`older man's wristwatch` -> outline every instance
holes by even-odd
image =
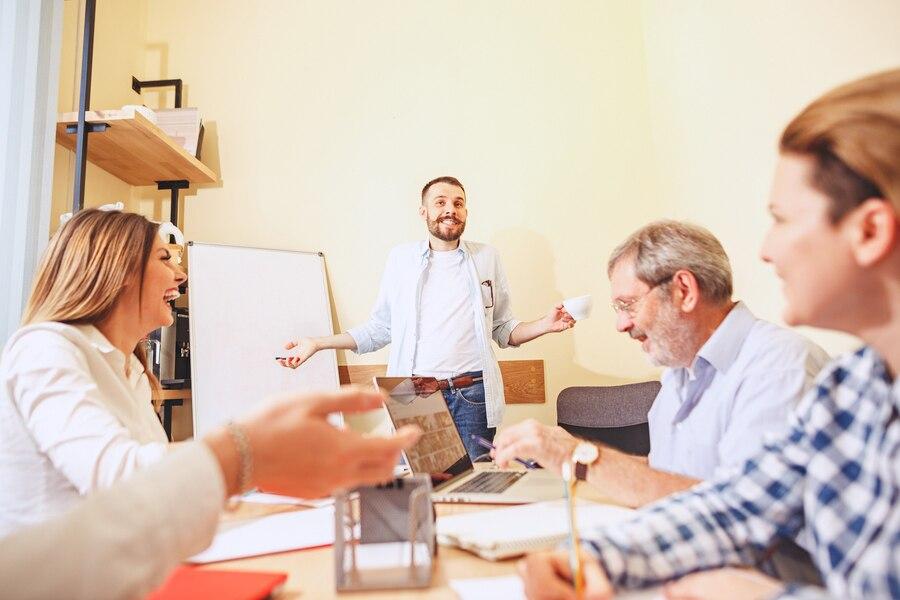
[[[593,464],[599,459],[600,453],[598,446],[588,442],[580,442],[575,448],[572,455],[572,461],[574,465],[575,473],[575,477],[577,481],[586,481],[589,466]]]

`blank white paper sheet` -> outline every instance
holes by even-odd
[[[321,508],[283,513],[237,523],[226,523],[207,549],[189,558],[187,562],[199,564],[223,561],[301,549],[331,545],[334,541],[334,510],[333,505]]]

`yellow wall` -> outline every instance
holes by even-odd
[[[97,0],[90,107],[97,109],[118,108],[126,104],[141,104],[140,98],[131,88],[131,75],[140,77],[144,60],[146,0]],[[58,109],[60,113],[76,111],[79,105],[84,7],[84,0],[65,0],[64,5],[64,16]],[[53,192],[50,226],[51,233],[58,228],[59,215],[72,210],[75,163],[75,154],[57,144],[55,154]],[[90,207],[118,201],[126,202],[129,207],[136,206],[130,201],[133,193],[132,187],[88,162],[85,189],[85,206]]]
[[[746,300],[757,315],[778,322],[784,301],[771,268],[759,260],[759,247],[770,221],[765,208],[781,130],[804,105],[831,87],[866,74],[900,65],[900,3],[890,0],[865,0],[852,2],[823,2],[819,0],[755,0],[751,2],[663,2],[644,0],[643,17],[655,158],[654,163],[661,185],[664,216],[688,219],[704,224],[720,237],[733,262],[737,295]],[[830,332],[805,330],[808,335],[834,354],[857,344],[856,340]]]
[[[567,335],[544,338],[518,349],[498,352],[502,359],[544,358],[549,399],[568,384],[608,382],[614,374],[629,377],[653,374],[643,359],[622,340],[609,334],[613,316],[603,306],[608,295],[604,269],[605,256],[621,234],[655,214],[651,181],[644,168],[650,157],[639,6],[626,3],[523,4],[519,2],[461,3],[267,2],[265,11],[245,3],[212,1],[153,1],[147,18],[147,77],[182,77],[189,84],[186,103],[201,108],[210,137],[203,144],[217,147],[222,187],[201,190],[185,204],[185,230],[190,239],[325,252],[339,329],[367,319],[390,246],[425,236],[417,212],[420,186],[435,175],[454,174],[467,185],[470,212],[467,237],[495,244],[502,253],[512,288],[515,314],[534,319],[563,297],[592,292],[598,300],[597,316]],[[509,419],[530,415],[553,421],[554,404],[509,408]],[[360,357],[347,352],[345,362],[387,362],[386,352]]]
[[[738,292],[759,315],[776,320],[782,303],[778,283],[756,254],[767,221],[764,208],[778,130],[803,103],[830,85],[857,74],[900,63],[900,41],[893,33],[900,16],[895,3],[745,2],[475,2],[301,2],[282,0],[253,4],[231,0],[100,0],[93,107],[134,102],[129,77],[180,77],[186,81],[185,106],[199,106],[206,126],[203,160],[221,174],[220,184],[191,190],[184,204],[184,230],[192,240],[324,251],[333,295],[337,328],[344,329],[367,319],[389,247],[424,235],[416,211],[420,186],[430,177],[451,173],[466,183],[471,213],[466,237],[498,246],[513,289],[513,309],[520,318],[535,318],[562,297],[594,293],[596,314],[570,332],[497,353],[501,359],[544,358],[548,404],[509,407],[506,423],[530,416],[554,422],[556,396],[562,387],[655,377],[637,345],[614,331],[604,264],[608,253],[630,230],[659,217],[689,218],[710,227],[722,239],[734,262]],[[168,213],[164,195],[150,188],[134,188],[130,205],[158,218]],[[118,200],[119,184],[88,176],[101,201]],[[341,363],[386,362],[386,350],[369,356],[341,355]],[[76,58],[71,49],[63,58],[61,104],[66,97],[66,66]],[[100,40],[118,49],[102,68]],[[147,105],[171,104],[171,97],[144,93]],[[816,334],[833,352],[849,342]],[[71,37],[74,11],[67,4],[66,41]]]

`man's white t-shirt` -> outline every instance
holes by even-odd
[[[465,256],[460,249],[442,252],[432,251],[429,258],[429,263],[423,278],[419,307],[416,347],[413,374],[447,379],[464,372],[482,370],[481,355],[478,348],[471,302],[470,281],[465,269]]]

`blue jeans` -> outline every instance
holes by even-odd
[[[478,435],[489,441],[493,441],[497,428],[488,428],[485,401],[485,392],[483,381],[478,381],[470,386],[462,388],[450,388],[442,391],[444,398],[455,423],[463,443],[471,459],[475,461],[478,457],[489,454],[490,450],[482,447],[470,437],[472,433]],[[463,375],[481,375],[480,371],[475,373],[466,373]]]

